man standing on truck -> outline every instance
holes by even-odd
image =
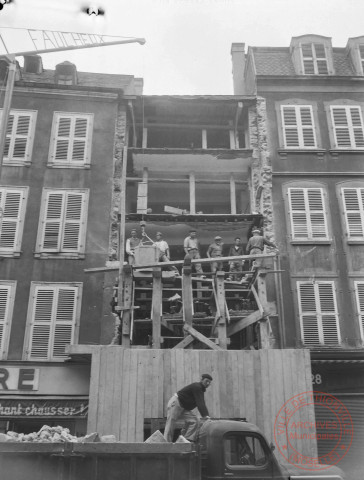
[[[181,433],[188,441],[195,441],[200,421],[197,416],[197,415],[191,411],[197,407],[203,420],[209,419],[209,413],[204,400],[204,393],[210,385],[212,381],[212,377],[208,374],[203,374],[200,381],[191,384],[183,388],[173,395],[169,401],[167,407],[167,419],[164,433],[164,437],[168,442],[172,442],[175,428],[175,424],[178,420],[183,419],[185,423],[184,427],[181,431]]]

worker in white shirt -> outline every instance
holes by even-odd
[[[126,242],[125,249],[128,256],[128,262],[131,266],[135,263],[135,259],[134,254],[135,256],[135,250],[139,245],[141,241],[137,236],[137,232],[136,229],[132,229],[130,233],[131,237],[126,240]]]
[[[170,254],[169,247],[168,243],[164,240],[163,241],[163,236],[161,232],[157,232],[156,235],[156,241],[153,243],[158,247],[159,251],[159,262],[169,262],[170,260]],[[168,270],[174,271],[176,274],[180,274],[177,268],[173,265],[169,265],[167,266]]]

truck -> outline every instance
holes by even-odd
[[[316,472],[301,470],[291,465],[285,466],[278,462],[273,450],[258,427],[247,422],[228,420],[208,420],[202,425],[197,443],[124,443],[120,442],[110,443],[52,443],[6,442],[0,444],[0,480],[86,480],[220,480],[229,478],[243,480],[324,480],[344,480],[343,472],[335,466]]]

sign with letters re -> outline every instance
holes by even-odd
[[[39,384],[39,373],[40,369],[34,368],[5,367],[4,367],[0,367],[0,393],[3,393],[11,391],[37,391]]]

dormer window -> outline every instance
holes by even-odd
[[[77,85],[77,70],[75,65],[70,62],[66,61],[57,65],[56,64],[55,75],[55,83],[61,85]]]
[[[303,73],[307,75],[328,75],[328,66],[324,44],[318,43],[302,43],[301,46],[303,66]]]
[[[351,62],[355,75],[362,76],[364,75],[364,36],[349,38],[346,48],[346,52]]]
[[[360,44],[359,47],[359,54],[361,66],[363,74],[364,74],[364,44]]]

